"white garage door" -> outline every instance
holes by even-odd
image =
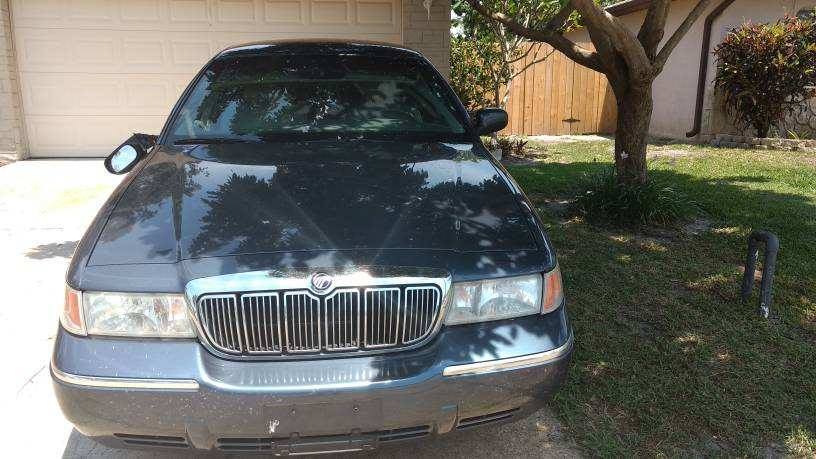
[[[167,115],[181,92],[202,65],[217,52],[231,45],[254,41],[287,38],[349,38],[401,43],[401,0],[12,0],[12,18],[22,93],[26,132],[32,157],[104,156],[133,132],[158,133]]]

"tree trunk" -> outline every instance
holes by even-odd
[[[506,86],[503,93],[500,103],[497,107],[502,109],[506,109],[509,99],[511,95],[511,91],[514,77],[511,77]]]
[[[501,88],[500,83],[496,80],[494,78],[493,87],[493,106],[496,107],[500,107],[500,99],[501,101],[500,88]]]
[[[762,138],[767,138],[770,130],[770,123],[759,122],[755,122],[754,126],[757,132],[757,137]]]
[[[653,106],[652,91],[652,84],[650,82],[641,86],[630,86],[621,91],[616,92],[618,115],[615,137],[615,164],[618,182],[629,184],[642,184],[647,182],[646,156],[647,140],[650,125]]]

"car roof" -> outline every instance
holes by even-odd
[[[396,44],[359,40],[337,40],[315,39],[311,40],[299,39],[283,40],[255,42],[234,46],[221,51],[217,57],[227,57],[279,54],[330,55],[361,55],[391,57],[418,57],[422,55],[418,52]]]

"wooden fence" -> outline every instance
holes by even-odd
[[[514,79],[507,107],[510,122],[502,134],[527,135],[555,135],[597,133],[614,133],[616,119],[616,105],[614,96],[605,76],[576,64],[560,52],[555,51],[547,45],[529,45],[539,47],[534,52],[530,52],[523,63],[519,61],[520,68],[548,55],[546,59],[531,66]]]

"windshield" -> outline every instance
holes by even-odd
[[[425,140],[450,140],[462,138],[466,131],[454,97],[444,81],[425,63],[418,59],[344,55],[262,55],[218,59],[206,69],[182,107],[169,133],[168,143],[193,143],[340,138],[413,138]]]

